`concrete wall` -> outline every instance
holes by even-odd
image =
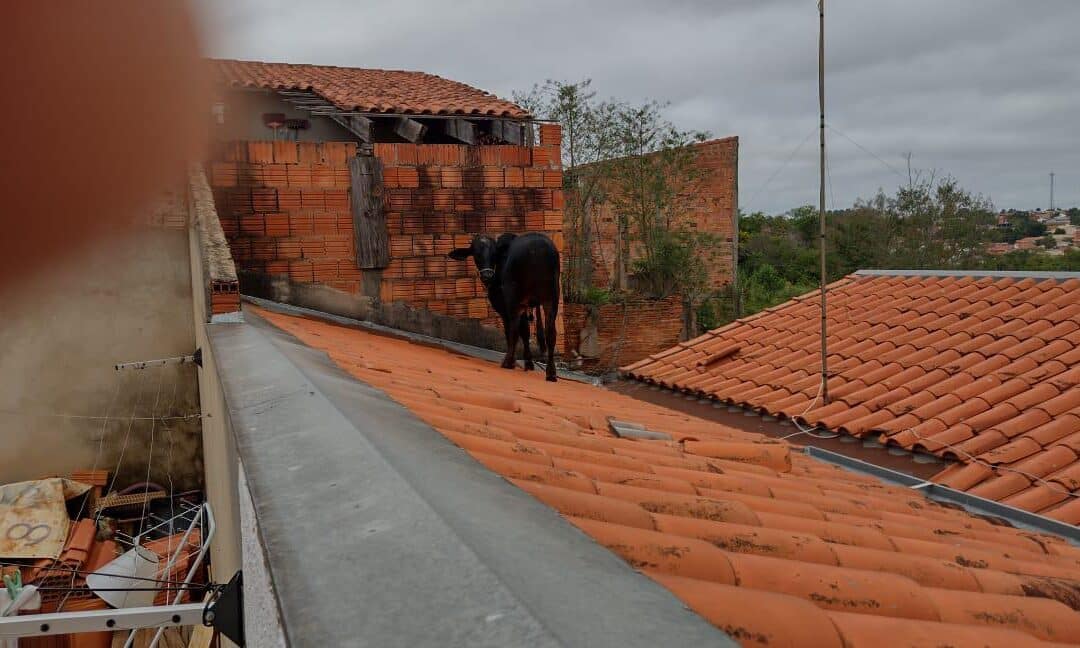
[[[182,190],[160,204],[148,208],[144,222],[62,262],[0,297],[4,312],[0,326],[0,482],[10,482],[93,467],[112,471],[119,465],[118,487],[145,479],[149,457],[151,480],[180,490],[200,485],[203,477],[199,418],[153,422],[142,418],[199,414],[199,398],[194,365],[116,372],[114,363],[191,354],[195,349],[188,239]],[[108,416],[107,420],[73,417]]]

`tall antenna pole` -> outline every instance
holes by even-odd
[[[1050,205],[1049,209],[1052,211],[1054,208],[1054,185],[1055,173],[1050,171]]]
[[[821,353],[821,394],[824,404],[829,405],[827,361],[827,347],[826,268],[826,213],[825,122],[824,47],[824,0],[818,0],[819,14],[819,93],[820,115],[820,199],[819,214],[820,236],[820,298],[821,312],[820,331]]]

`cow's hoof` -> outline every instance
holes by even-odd
[[[527,371],[533,371],[535,367],[532,361],[526,361],[524,364],[524,370]]]
[[[514,369],[515,367],[515,362],[513,361],[508,361],[504,360],[501,364],[501,368],[508,369]]]
[[[557,378],[556,376],[548,375],[547,377],[546,375],[546,380],[552,382],[557,382]]]

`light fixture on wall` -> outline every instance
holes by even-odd
[[[286,116],[281,113],[262,113],[262,119],[265,126],[274,130],[274,140],[277,140],[278,129],[286,125]]]

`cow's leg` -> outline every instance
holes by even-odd
[[[527,312],[523,312],[519,317],[519,336],[523,345],[524,363],[524,371],[532,371],[534,367],[530,343],[530,339],[529,320]]]
[[[545,317],[544,328],[545,340],[547,347],[546,381],[557,381],[554,357],[556,342],[556,329],[555,325],[558,307],[558,302],[554,300],[544,305],[543,310]]]
[[[544,331],[543,319],[539,305],[534,308],[536,323],[536,336],[539,350],[542,355],[546,352],[546,337]]]
[[[511,369],[515,368],[516,360],[516,346],[518,334],[518,327],[516,323],[516,317],[511,316],[503,319],[506,344],[506,352],[500,367],[507,369]]]

